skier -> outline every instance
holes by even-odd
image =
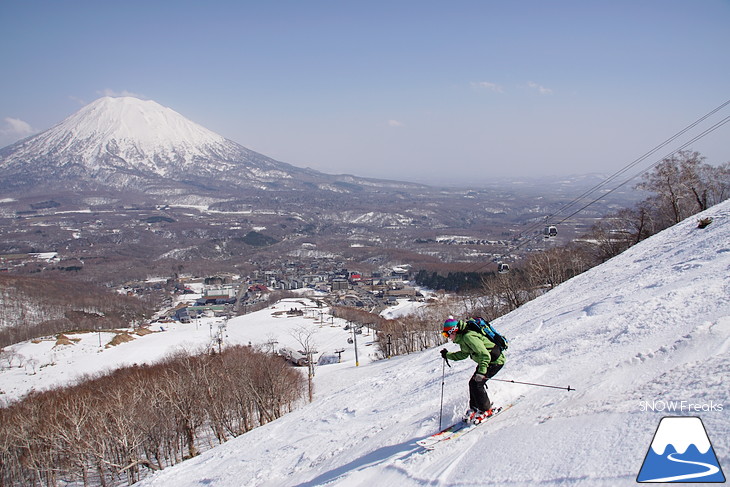
[[[478,424],[493,414],[492,404],[487,393],[487,380],[495,375],[504,366],[505,358],[501,348],[494,343],[476,328],[470,327],[468,321],[457,320],[450,316],[444,323],[442,333],[446,338],[450,339],[462,348],[456,352],[449,352],[444,348],[440,352],[444,360],[460,361],[469,357],[477,363],[477,367],[469,382],[470,401],[469,408],[464,416],[464,421]]]

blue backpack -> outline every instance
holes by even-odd
[[[468,329],[472,329],[481,333],[485,336],[502,350],[507,350],[509,342],[508,339],[495,330],[487,321],[480,317],[475,317],[467,320]]]

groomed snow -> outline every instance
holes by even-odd
[[[352,345],[347,344],[342,363],[317,368],[315,402],[179,465],[163,470],[139,483],[140,487],[259,486],[270,487],[334,485],[370,486],[612,486],[633,485],[660,420],[666,416],[700,416],[726,475],[730,464],[730,406],[728,382],[730,367],[730,200],[657,235],[604,264],[577,277],[493,323],[511,340],[507,364],[496,378],[575,388],[571,391],[492,381],[488,392],[497,404],[515,404],[512,408],[470,434],[427,454],[414,441],[438,430],[440,404],[443,391],[443,426],[457,419],[467,407],[467,381],[475,367],[469,359],[444,367],[437,347],[420,353],[373,362],[361,351],[359,367],[355,366]],[[229,329],[239,328],[237,341],[266,340],[265,332],[282,325],[275,335],[284,341],[285,330],[300,319],[271,315],[292,306],[288,304],[235,319]],[[142,337],[116,349],[149,357],[154,349],[145,345],[159,339],[159,348],[177,340],[177,329]],[[337,346],[349,335],[336,323],[325,323],[319,331],[320,351]],[[706,229],[697,229],[697,219],[705,215],[715,219]],[[97,353],[96,364],[109,362],[112,351]],[[17,381],[6,379],[7,370],[0,376],[2,390]],[[190,324],[184,339],[193,342]],[[329,331],[338,336],[329,343]],[[196,333],[209,334],[204,326]]]

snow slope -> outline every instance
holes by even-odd
[[[13,402],[33,390],[40,391],[81,380],[84,376],[135,364],[152,363],[181,350],[196,354],[211,346],[218,347],[216,339],[221,325],[226,325],[223,335],[223,346],[231,344],[252,344],[267,347],[272,341],[276,350],[285,347],[297,350],[302,348],[294,332],[301,329],[312,333],[312,342],[318,349],[318,356],[324,355],[333,356],[335,350],[346,350],[341,354],[342,363],[316,368],[323,374],[354,361],[354,346],[347,343],[353,332],[344,330],[345,321],[331,317],[310,298],[303,296],[284,300],[266,309],[231,319],[226,323],[224,318],[204,317],[187,324],[177,322],[157,324],[149,328],[156,333],[140,336],[130,333],[134,340],[114,346],[107,346],[117,333],[104,331],[97,332],[65,333],[74,345],[57,345],[55,337],[24,342],[6,348],[13,354],[13,367],[0,368],[0,401]],[[372,334],[366,328],[363,334],[358,336],[359,360],[361,364],[371,362],[375,353]],[[201,294],[182,295],[183,300],[193,303]],[[303,315],[286,314],[293,308],[303,311]]]
[[[317,327],[315,341],[322,353],[345,347],[342,363],[317,367],[315,401],[275,421],[140,482],[142,487],[179,486],[380,486],[568,485],[609,486],[633,485],[659,423],[664,416],[700,416],[726,476],[730,470],[730,406],[728,382],[730,367],[730,200],[705,212],[715,220],[704,230],[696,229],[697,216],[649,239],[608,262],[572,280],[495,322],[495,326],[511,339],[507,365],[496,378],[573,387],[571,391],[492,381],[488,390],[496,403],[515,406],[465,437],[426,454],[414,442],[438,429],[443,372],[443,425],[457,419],[467,407],[467,381],[475,366],[468,359],[444,369],[437,348],[416,354],[372,362],[372,337],[358,336],[360,366],[355,366],[353,346],[338,320],[321,322],[313,307],[303,317],[288,317],[284,312],[292,307],[310,307],[313,303],[303,298],[231,320],[226,334],[228,343],[264,343],[276,338],[280,346],[296,346],[289,331],[300,326]],[[75,345],[52,349],[53,343],[21,343],[13,348],[36,362],[37,371],[16,367],[0,372],[0,388],[8,398],[20,396],[32,386],[41,389],[105,367],[155,359],[178,347],[192,349],[208,344],[217,324],[212,320],[176,326],[109,349],[99,347],[98,334],[87,334]],[[400,316],[405,310],[396,307],[390,316]]]
[[[492,381],[489,390],[496,403],[516,403],[511,409],[480,428],[441,449],[425,453],[415,446],[416,440],[439,429],[442,365],[438,349],[355,367],[343,367],[319,379],[322,389],[313,403],[182,464],[142,481],[141,486],[310,486],[323,485],[368,486],[577,485],[600,486],[633,485],[662,416],[701,416],[721,465],[730,471],[730,403],[727,383],[730,373],[730,200],[705,212],[715,220],[704,230],[697,229],[694,217],[640,244],[608,262],[568,282],[494,323],[511,341],[508,362],[497,378],[574,387],[575,392]],[[454,421],[466,407],[466,383],[474,368],[468,359],[445,370],[444,423]]]

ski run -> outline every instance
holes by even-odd
[[[495,378],[572,387],[570,391],[505,382],[489,381],[489,394],[496,406],[514,405],[463,436],[427,451],[416,442],[459,420],[468,406],[467,382],[475,366],[469,359],[443,367],[438,348],[375,362],[372,337],[358,337],[361,364],[356,367],[351,344],[338,363],[316,367],[315,400],[283,417],[140,481],[140,487],[214,487],[403,486],[633,486],[661,419],[668,416],[699,416],[726,477],[730,469],[730,199],[663,232],[493,322],[496,328],[510,339],[506,365]],[[55,351],[57,365],[32,376],[0,375],[0,388],[10,396],[22,395],[29,379],[40,389],[72,378],[69,370],[87,372],[147,359],[169,352],[170,343],[191,348],[208,340],[209,329],[191,324],[140,338],[109,351],[90,353],[74,359]],[[292,341],[285,331],[297,321],[293,318],[276,318],[271,309],[232,319],[228,325],[229,341],[263,343],[274,334],[280,342]],[[314,337],[321,353],[339,347],[349,336],[335,323],[322,327]],[[714,221],[706,229],[697,229],[697,219],[710,216]],[[18,344],[18,353],[33,355],[32,344]],[[443,425],[439,424],[443,374]],[[279,303],[279,311],[293,304]]]

